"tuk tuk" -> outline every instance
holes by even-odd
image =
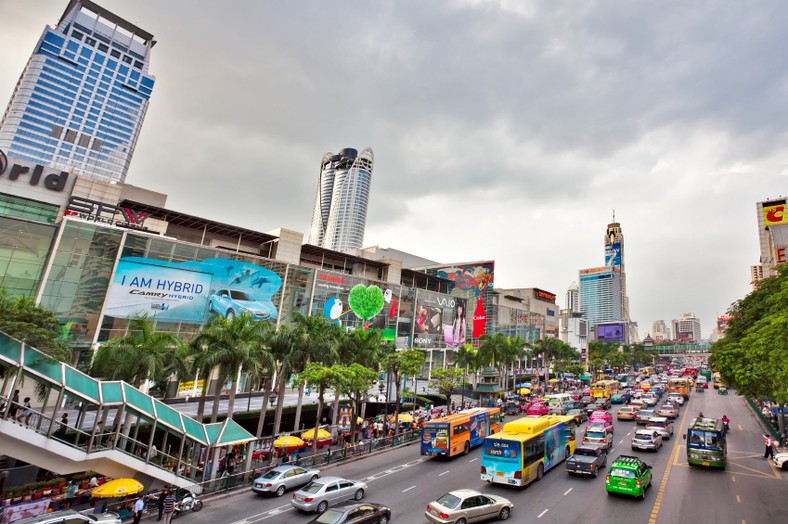
[[[518,415],[520,412],[520,407],[518,403],[514,401],[507,401],[505,409],[505,414],[508,415]]]
[[[721,395],[727,395],[728,393],[728,391],[727,386],[721,384],[718,388],[718,393]]]

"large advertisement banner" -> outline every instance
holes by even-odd
[[[275,319],[279,314],[272,300],[274,295],[281,287],[281,277],[269,269],[245,262],[221,258],[213,258],[200,261],[172,262],[140,257],[123,257],[118,264],[105,307],[105,315],[120,318],[130,318],[142,315],[154,316],[159,320],[204,323],[211,313],[227,318],[246,312],[258,320]]]
[[[788,211],[786,208],[786,200],[781,200],[777,201],[765,202],[762,205],[764,227],[768,228],[769,226],[788,223]]]
[[[433,269],[438,276],[450,280],[455,284],[455,289],[473,291],[476,298],[476,304],[472,313],[472,329],[471,334],[473,338],[478,338],[486,333],[487,319],[487,307],[491,308],[491,300],[486,300],[488,292],[492,292],[494,285],[494,260],[476,263],[466,264],[460,264],[453,266]]]
[[[621,250],[620,243],[617,242],[606,246],[605,251],[605,266],[611,267],[621,267]]]
[[[625,342],[625,323],[612,323],[610,324],[601,324],[596,326],[597,338],[599,342]]]

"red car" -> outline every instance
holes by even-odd
[[[547,405],[543,403],[532,403],[527,407],[526,415],[532,415],[537,416],[548,415],[549,409]]]

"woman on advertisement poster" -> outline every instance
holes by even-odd
[[[453,329],[452,331],[453,335],[452,340],[454,345],[458,347],[466,343],[466,317],[463,302],[457,301],[455,308],[455,318],[453,324]]]

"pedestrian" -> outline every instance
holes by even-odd
[[[14,391],[11,401],[11,404],[8,410],[8,415],[9,419],[13,421],[16,420],[16,416],[19,406],[19,395],[20,391],[18,389]]]
[[[764,434],[764,442],[765,446],[764,459],[772,458],[774,457],[773,444],[773,440],[771,436]]]
[[[173,517],[174,507],[175,503],[175,499],[174,492],[168,491],[164,499],[163,506],[163,518],[165,524],[170,524]]]
[[[68,413],[64,412],[61,419],[60,425],[57,430],[53,434],[53,436],[63,439],[67,430],[68,424]]]
[[[133,507],[134,517],[133,524],[139,524],[141,520],[144,508],[144,500],[141,495],[135,502]]]
[[[23,405],[24,409],[22,413],[18,418],[18,422],[21,424],[24,419],[25,426],[29,428],[31,418],[33,413],[32,408],[30,403],[31,397],[25,397]]]

